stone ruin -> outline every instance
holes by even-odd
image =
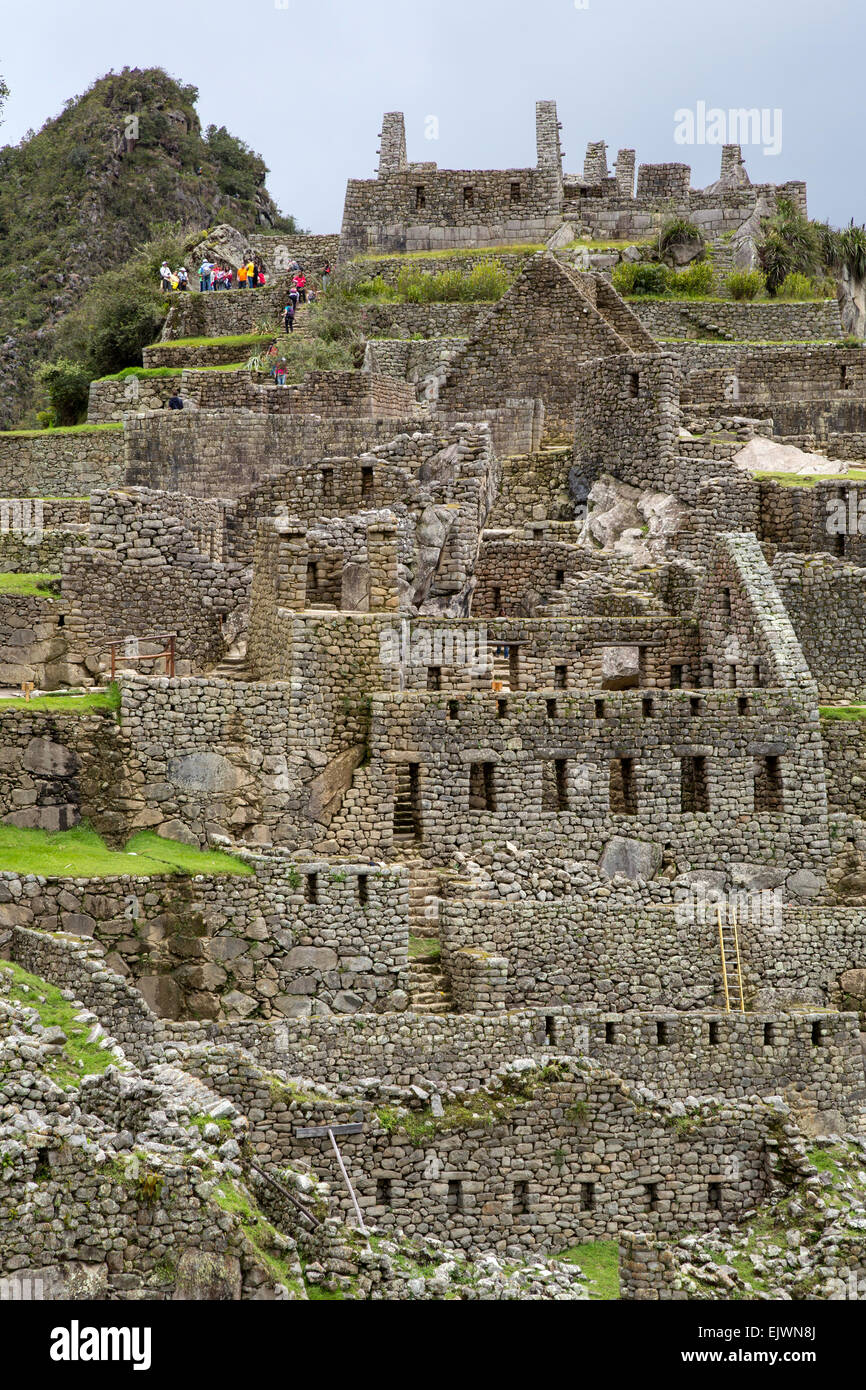
[[[94,382],[92,417],[118,428],[51,439],[0,438],[0,476],[18,510],[0,538],[3,569],[62,573],[59,597],[2,597],[0,660],[7,684],[96,685],[113,671],[121,694],[118,718],[17,707],[0,712],[0,817],[7,826],[55,831],[86,822],[117,846],[143,828],[196,848],[221,847],[245,861],[248,875],[116,877],[0,875],[0,950],[11,963],[65,992],[113,1063],[81,1084],[73,1117],[52,1074],[64,1040],[0,988],[0,1276],[41,1280],[54,1297],[305,1298],[318,1282],[340,1297],[447,1297],[456,1280],[491,1297],[586,1297],[586,1280],[551,1257],[585,1241],[619,1242],[623,1298],[682,1298],[685,1276],[656,1252],[689,1232],[729,1241],[752,1212],[811,1174],[805,1137],[862,1134],[866,1005],[866,747],[859,707],[866,684],[866,574],[855,467],[866,461],[866,372],[825,305],[626,305],[601,271],[582,272],[551,247],[516,259],[512,285],[494,305],[383,305],[361,371],[316,373],[282,390],[251,368],[218,371],[181,344],[189,305],[176,296],[158,353],[178,370],[143,403]],[[402,116],[386,116],[376,181],[349,181],[336,275],[392,273],[385,261],[350,262],[354,252],[484,245],[551,234],[566,221],[630,235],[677,199],[691,218],[734,229],[768,190],[749,184],[738,151],[726,146],[719,183],[696,193],[679,166],[641,166],[621,150],[611,176],[603,143],[591,143],[580,180],[563,174],[554,103],[538,103],[538,167],[480,174],[408,163]],[[363,1219],[410,1259],[361,1258],[354,1208],[325,1137],[329,1123],[349,1125],[342,1149]],[[224,293],[204,305],[214,339],[243,331],[248,296]],[[220,1207],[228,1183],[263,1213],[261,1247]],[[824,1277],[845,1278],[866,1262],[863,1236],[823,1257]],[[257,237],[257,255],[318,255],[325,239]],[[62,1240],[33,1195],[34,1174],[69,1227]],[[795,1275],[778,1270],[778,1296],[798,1296]],[[180,389],[187,408],[169,413],[161,393]],[[160,1222],[133,1223],[146,1202]]]

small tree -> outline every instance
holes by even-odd
[[[829,228],[823,229],[823,246],[825,262],[835,277],[843,331],[847,335],[866,340],[866,227],[854,225],[853,218],[848,227],[841,231],[834,231]]]
[[[38,369],[37,378],[40,384],[45,390],[49,400],[54,421],[57,425],[72,425],[78,422],[87,407],[91,374],[84,365],[65,358],[60,358],[52,363],[45,363]]]

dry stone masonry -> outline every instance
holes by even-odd
[[[535,166],[479,172],[410,161],[402,113],[385,114],[375,179],[349,179],[340,234],[239,233],[222,223],[201,243],[231,263],[252,250],[269,274],[260,291],[176,294],[140,373],[93,382],[87,428],[0,436],[0,679],[0,827],[23,840],[0,888],[0,1278],[37,1279],[58,1299],[587,1298],[588,1278],[562,1252],[595,1241],[618,1249],[623,1299],[767,1295],[747,1277],[756,1239],[764,1241],[770,1297],[813,1297],[866,1271],[861,1221],[840,1234],[838,1210],[795,1249],[781,1214],[837,1180],[853,1213],[861,1213],[866,1011],[866,720],[866,370],[832,303],[624,302],[601,265],[578,269],[577,238],[646,239],[676,213],[719,241],[784,196],[806,211],[805,184],[752,185],[737,145],[724,146],[719,180],[696,191],[686,164],[647,165],[590,140],[580,175],[565,174],[555,102],[537,103]],[[318,288],[326,259],[353,310],[356,368],[301,371],[283,388],[254,360],[275,340],[293,259]],[[73,840],[60,870],[27,858],[27,835],[94,829],[115,850],[147,831],[184,858],[159,873],[82,873]],[[402,303],[397,288],[405,266],[462,275],[497,258],[509,284],[496,302]],[[29,703],[21,689],[98,691],[112,682],[111,701]],[[335,1124],[362,1218],[375,1237],[368,1247],[326,1132]],[[239,860],[232,875],[200,855],[216,849]],[[298,340],[316,332],[315,306],[305,306]],[[366,295],[377,276],[394,292]]]

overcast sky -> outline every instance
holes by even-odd
[[[718,145],[675,143],[676,112],[747,107],[781,112],[781,152],[766,156],[759,145],[743,148],[754,181],[807,180],[810,214],[840,224],[866,220],[863,139],[866,99],[861,71],[866,43],[866,6],[862,0],[732,0],[715,6],[688,0],[327,0],[143,0],[41,0],[33,25],[6,25],[0,69],[11,90],[0,140],[15,143],[112,68],[160,66],[198,89],[201,124],[222,124],[261,153],[270,169],[269,188],[279,206],[313,232],[339,230],[346,178],[373,176],[382,112],[405,111],[409,158],[459,169],[534,165],[534,104],[537,99],[557,100],[567,172],[580,174],[587,140],[606,140],[611,163],[619,147],[636,147],[638,162],[690,162],[694,187],[718,177]],[[430,115],[438,119],[438,139],[426,139]]]

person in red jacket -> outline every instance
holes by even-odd
[[[307,281],[303,271],[299,271],[293,278],[293,285],[298,291],[300,302],[306,303],[307,296],[306,291]]]

